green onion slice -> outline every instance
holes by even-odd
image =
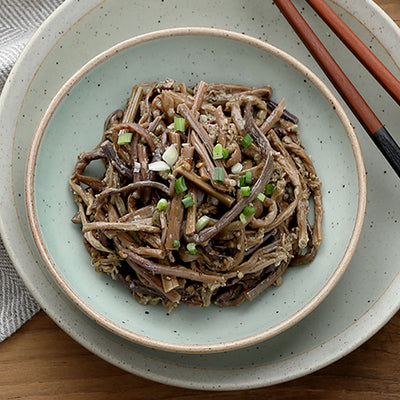
[[[243,224],[247,224],[247,220],[245,215],[242,213],[241,213],[239,217],[239,218],[242,223]]]
[[[166,209],[168,205],[168,201],[166,199],[162,198],[158,201],[156,208],[159,210],[166,210]]]
[[[270,183],[268,183],[265,187],[264,193],[266,194],[264,195],[271,195],[274,191],[275,187],[274,184]]]
[[[261,193],[259,193],[256,197],[259,201],[263,202],[264,201],[266,197],[265,194]]]
[[[172,244],[172,247],[175,248],[179,248],[180,246],[180,241],[178,240],[174,240]]]
[[[223,147],[222,149],[222,153],[223,159],[227,159],[229,156],[230,155],[229,150]]]
[[[177,179],[176,180],[174,186],[175,192],[178,194],[180,194],[184,192],[188,189],[185,183],[184,177],[182,176]]]
[[[186,194],[182,200],[182,202],[185,207],[186,208],[190,207],[194,205],[194,201],[191,195],[189,194],[187,194],[187,196]]]
[[[126,145],[130,143],[131,143],[132,137],[133,136],[132,132],[127,132],[120,134],[118,137],[117,144],[120,145]]]
[[[240,188],[241,192],[241,195],[244,197],[248,197],[250,195],[251,189],[249,186],[244,186]]]
[[[237,174],[241,172],[243,168],[243,165],[241,163],[238,163],[234,164],[231,168],[231,172],[235,174]]]
[[[219,143],[215,145],[213,149],[213,157],[215,160],[224,158],[223,157],[223,148],[221,144]]]
[[[220,159],[225,159],[229,157],[230,152],[219,143],[215,145],[213,149],[213,159],[217,160]]]
[[[208,215],[203,215],[197,222],[195,227],[197,232],[198,232],[204,228],[208,223],[210,221],[210,217],[206,216]]]
[[[184,118],[174,117],[174,128],[176,131],[185,132],[185,120]]]
[[[247,148],[253,141],[252,137],[248,134],[247,133],[240,143],[244,148]]]
[[[214,174],[213,178],[214,182],[221,183],[224,181],[225,171],[223,167],[216,167],[214,170]]]
[[[249,170],[247,170],[244,175],[245,177],[245,184],[247,185],[251,185],[252,183],[252,172]]]
[[[248,186],[252,184],[252,174],[250,170],[248,170],[239,178],[240,187]]]
[[[190,254],[192,255],[196,255],[198,252],[196,248],[196,244],[192,242],[188,243],[186,247]]]
[[[248,217],[254,214],[255,212],[255,208],[253,206],[249,205],[248,205],[243,209],[243,213],[245,217]]]

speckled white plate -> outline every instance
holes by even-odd
[[[258,0],[246,1],[236,0],[204,1],[190,0],[110,0],[86,2],[68,0],[41,28],[27,47],[10,76],[0,100],[0,179],[4,189],[0,194],[2,236],[20,275],[47,313],[68,333],[84,346],[110,362],[130,372],[161,382],[178,386],[217,390],[240,389],[271,385],[304,375],[331,363],[353,350],[382,327],[400,307],[399,246],[399,180],[358,124],[353,120],[364,154],[369,186],[366,221],[358,249],[341,281],[319,307],[300,323],[276,337],[246,349],[207,355],[173,354],[136,345],[111,333],[90,320],[61,293],[41,262],[31,238],[24,208],[24,175],[28,148],[38,122],[53,95],[72,73],[94,55],[113,44],[136,34],[173,26],[193,25],[218,27],[247,33],[265,40],[295,56],[323,78],[323,75],[271,1]],[[362,0],[340,1],[334,7],[357,33],[387,65],[399,77],[400,53],[400,30],[373,2]],[[302,1],[295,1],[300,8],[367,100],[395,138],[399,141],[400,114],[396,105],[372,79]]]
[[[198,27],[181,27],[156,31],[126,40],[108,49],[90,61],[64,84],[47,109],[34,136],[28,158],[26,184],[26,198],[28,217],[37,246],[49,271],[67,296],[83,311],[103,326],[129,340],[158,349],[191,353],[207,353],[236,349],[258,343],[288,329],[310,313],[326,297],[342,276],[355,250],[362,228],[366,202],[366,181],[361,152],[353,129],[340,104],[322,82],[308,69],[291,56],[259,39],[227,30]],[[190,86],[198,81],[236,83],[260,87],[269,81],[273,89],[272,98],[277,100],[284,97],[286,107],[299,116],[299,128],[302,140],[321,180],[324,211],[322,226],[324,240],[318,251],[318,256],[307,266],[291,268],[284,273],[284,285],[270,288],[253,301],[224,309],[213,306],[205,308],[181,306],[169,314],[163,307],[141,306],[121,284],[89,268],[91,258],[82,242],[82,233],[70,220],[77,210],[68,182],[78,154],[97,145],[102,134],[104,123],[111,110],[121,108],[129,96],[131,86],[141,82],[159,81],[171,77]],[[224,70],[219,67],[230,64],[231,68]],[[163,66],[154,61],[155,53]]]

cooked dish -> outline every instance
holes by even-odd
[[[208,84],[202,81],[191,87],[168,79],[162,82],[135,85],[124,110],[117,110],[107,118],[100,143],[93,150],[80,154],[70,180],[70,184],[78,210],[72,221],[81,225],[85,245],[91,256],[96,271],[108,274],[125,285],[141,304],[162,304],[170,310],[181,303],[199,306],[234,306],[245,300],[252,300],[271,285],[280,285],[287,267],[309,263],[315,256],[322,240],[321,223],[322,217],[321,184],[314,167],[300,140],[296,117],[285,109],[283,98],[278,104],[271,100],[272,91],[270,86],[258,88],[232,84]],[[103,171],[98,175],[88,173],[87,166],[95,160],[102,160]],[[310,202],[313,210],[310,216]]]

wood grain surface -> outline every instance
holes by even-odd
[[[48,400],[69,399],[95,400],[130,399],[150,400],[172,399],[176,400],[225,399],[233,400],[238,399],[254,400],[265,399],[298,399],[373,400],[400,399],[400,313],[394,316],[391,321],[366,343],[346,357],[327,367],[308,376],[286,383],[271,387],[244,391],[226,392],[208,392],[177,388],[156,383],[127,373],[109,364],[91,353],[74,341],[60,329],[41,311],[12,336],[0,344],[0,399],[44,399]],[[400,25],[400,0],[377,0],[376,2]]]

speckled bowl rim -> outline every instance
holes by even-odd
[[[296,324],[318,306],[334,287],[343,275],[355,251],[361,234],[366,208],[366,174],[361,149],[353,128],[342,106],[324,83],[306,66],[289,54],[266,42],[247,35],[222,29],[201,27],[182,27],[159,30],[147,33],[125,40],[104,51],[89,61],[74,74],[59,90],[50,103],[39,123],[32,140],[27,161],[25,185],[25,197],[28,220],[36,246],[49,272],[63,291],[74,303],[82,311],[96,322],[119,336],[142,345],[160,350],[185,353],[212,353],[237,349],[253,345],[276,335]],[[358,183],[358,200],[356,217],[352,234],[345,252],[335,271],[318,293],[304,306],[285,320],[274,326],[250,336],[235,340],[210,344],[178,344],[155,339],[131,331],[106,318],[83,300],[65,280],[54,262],[43,240],[36,212],[34,192],[35,172],[39,148],[47,127],[58,106],[70,90],[91,70],[114,55],[126,49],[150,41],[179,36],[208,36],[238,41],[255,47],[277,56],[300,72],[311,81],[314,85],[332,105],[347,134],[353,153],[356,166]]]

